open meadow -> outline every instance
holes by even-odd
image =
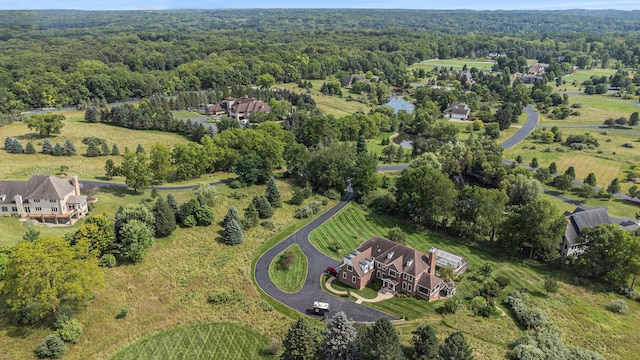
[[[528,288],[535,304],[547,311],[552,322],[564,332],[563,338],[566,343],[598,351],[608,359],[627,359],[640,350],[639,304],[631,301],[628,315],[621,316],[606,310],[606,306],[614,299],[619,297],[610,293],[599,293],[573,285],[572,276],[562,271],[553,272],[543,265],[506,258],[484,249],[488,244],[475,244],[447,238],[428,231],[406,226],[393,218],[371,214],[352,204],[313,232],[310,237],[312,242],[318,249],[337,260],[374,235],[386,236],[391,227],[400,225],[407,235],[407,244],[423,252],[428,252],[431,247],[436,247],[463,257],[469,262],[469,269],[457,280],[458,288],[456,297],[460,299],[473,297],[473,293],[481,287],[483,279],[476,269],[488,262],[492,269],[491,277],[505,276],[511,281],[497,301],[498,306],[506,312],[507,316],[496,315],[489,318],[476,317],[466,310],[458,312],[454,315],[442,315],[442,301],[429,302],[413,298],[395,298],[367,305],[397,316],[406,316],[408,323],[398,326],[402,339],[408,344],[413,329],[424,322],[435,326],[439,335],[443,337],[454,331],[462,331],[467,337],[477,359],[493,359],[504,358],[508,347],[524,333],[512,318],[508,310],[501,302],[513,289]],[[545,277],[553,274],[560,279],[560,291],[555,294],[547,294],[543,285]],[[589,333],[579,330],[589,327]],[[573,336],[576,332],[582,333],[579,337]]]
[[[443,68],[441,67],[452,68],[455,70],[460,70],[466,65],[469,70],[473,67],[476,67],[479,71],[490,72],[495,62],[485,59],[432,59],[430,60],[426,60],[416,64],[413,64],[409,69],[411,70],[416,69],[423,68],[427,71],[431,71],[435,67]]]
[[[324,80],[309,80],[313,87],[311,90],[311,94],[317,106],[323,113],[333,115],[339,118],[340,117],[347,116],[359,111],[368,113],[371,108],[365,104],[355,100],[362,97],[360,94],[351,94],[354,100],[348,100],[347,96],[350,94],[349,89],[343,88],[343,97],[326,95],[320,92]],[[294,83],[277,84],[276,87],[287,89],[299,93],[306,91]]]
[[[570,116],[565,119],[552,119],[546,114],[540,113],[539,125],[554,126],[599,126],[603,125],[604,121],[611,118],[616,119],[622,117],[628,118],[634,112],[640,111],[640,104],[634,100],[628,100],[602,95],[581,95],[569,94],[569,107],[579,103],[580,108],[572,108],[572,110],[580,113],[580,116]]]
[[[214,210],[216,222],[209,227],[180,228],[167,238],[158,239],[147,257],[138,265],[124,265],[105,270],[107,287],[77,317],[84,326],[84,334],[77,345],[70,345],[65,359],[107,358],[117,350],[160,331],[186,324],[227,322],[243,324],[253,332],[261,333],[261,339],[275,337],[282,338],[291,320],[276,310],[266,298],[262,297],[252,281],[251,264],[268,240],[290,228],[305,223],[292,217],[297,207],[284,203],[282,208],[277,209],[273,218],[274,228],[270,230],[261,226],[245,231],[243,244],[232,247],[219,243],[222,228],[219,224],[230,206],[235,206],[241,214],[255,195],[264,194],[265,186],[255,186],[238,191],[220,185]],[[8,324],[6,314],[0,314],[0,358],[32,358],[35,347],[52,331],[48,326],[18,327]],[[134,195],[128,190],[110,188],[97,194],[99,201],[94,213],[106,213],[112,217],[119,205],[150,201],[150,191]],[[284,201],[292,196],[292,188],[285,182],[277,183]],[[180,203],[192,197],[190,190],[172,192]],[[118,319],[117,315],[124,308],[130,310],[126,318]],[[131,358],[128,351],[118,352],[118,358]],[[145,352],[134,347],[134,356]],[[178,348],[187,352],[186,342]],[[325,208],[332,206],[336,201],[329,201]],[[181,337],[178,330],[170,335]],[[315,196],[306,201],[319,201]],[[207,299],[227,299],[211,302]],[[167,192],[159,192],[165,197]]]

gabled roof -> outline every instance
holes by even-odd
[[[59,178],[55,176],[35,175],[26,181],[18,181],[12,180],[0,181],[0,195],[5,195],[4,203],[12,203],[16,195],[22,196],[23,200],[34,199],[62,199],[66,196],[74,193],[74,189],[69,180]]]
[[[393,265],[398,271],[417,277],[429,268],[429,257],[423,253],[412,248],[412,247],[399,244],[376,235],[359,246],[354,256],[349,259],[352,263],[356,264],[367,259],[372,259],[389,266]],[[357,271],[361,277],[365,272]],[[356,270],[362,270],[355,265]]]
[[[587,227],[595,227],[604,224],[611,224],[615,222],[612,219],[608,214],[606,208],[600,207],[586,209],[588,208],[577,207],[573,213],[568,216],[568,224],[565,233],[565,239],[568,245],[572,245],[576,243],[576,239],[580,234],[581,230]]]
[[[420,279],[418,283],[421,286],[430,289],[432,289],[437,285],[445,281],[443,278],[427,273],[425,273]]]
[[[263,101],[252,98],[251,99],[241,98],[233,104],[232,108],[234,112],[239,113],[267,112],[269,112],[273,109]]]
[[[449,113],[450,114],[452,113],[457,114],[468,115],[471,109],[470,108],[466,103],[460,102],[452,102],[448,108],[444,111],[445,114]]]

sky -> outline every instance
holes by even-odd
[[[640,0],[546,0],[524,1],[502,0],[408,0],[352,0],[348,1],[340,0],[239,0],[230,1],[208,0],[63,0],[0,0],[0,10],[17,9],[71,9],[94,10],[155,10],[189,8],[217,9],[222,8],[383,8],[406,9],[458,9],[491,10],[501,9],[506,10],[549,10],[572,9],[603,9],[640,10]]]

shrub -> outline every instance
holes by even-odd
[[[567,148],[563,146],[560,146],[556,147],[555,151],[558,152],[566,152],[567,150]]]
[[[515,291],[503,301],[512,309],[516,318],[521,325],[528,329],[532,329],[547,325],[549,323],[546,312],[539,308],[527,305],[528,295],[521,291]]]
[[[128,316],[129,310],[126,308],[122,308],[119,313],[119,314],[115,317],[119,319],[124,319]]]
[[[389,240],[391,240],[397,243],[404,244],[406,241],[406,235],[402,230],[400,227],[397,226],[389,230],[388,235]]]
[[[200,226],[207,226],[211,225],[214,221],[214,215],[213,211],[210,207],[206,205],[201,205],[196,211],[194,215],[194,221],[195,219],[197,225]]]
[[[267,229],[272,230],[275,228],[275,224],[271,220],[267,220],[260,223],[261,226]]]
[[[229,182],[229,187],[233,189],[237,189],[243,187],[243,183],[238,180],[235,180],[230,183]]]
[[[544,286],[545,290],[549,293],[555,293],[557,292],[559,287],[558,284],[557,279],[553,277],[546,277],[544,282]]]
[[[457,299],[453,298],[446,300],[443,305],[444,305],[444,309],[443,309],[445,314],[455,314],[462,306],[462,305]]]
[[[617,299],[612,301],[609,307],[609,310],[615,313],[626,313],[628,310],[628,306],[625,300],[621,299]]]
[[[214,305],[221,305],[234,303],[240,301],[242,296],[235,288],[230,290],[216,290],[212,291],[207,294],[207,302]]]
[[[620,294],[631,300],[636,300],[638,297],[638,292],[633,289],[626,286],[622,286],[619,291]]]
[[[192,215],[187,215],[189,216],[185,217],[182,223],[184,227],[190,228],[195,227],[197,224],[197,222],[194,216]]]
[[[621,145],[623,146],[622,147],[628,148],[632,148],[634,147],[632,143],[625,143]]]
[[[340,198],[341,196],[341,194],[337,191],[334,189],[328,189],[324,194],[324,196],[332,200],[336,200]]]
[[[112,254],[106,254],[102,255],[99,262],[99,266],[101,267],[112,268],[116,266],[117,264],[115,256]]]
[[[83,325],[76,319],[68,319],[70,320],[63,321],[59,323],[56,323],[57,335],[65,342],[76,344],[83,333]]]
[[[267,346],[264,351],[266,354],[271,355],[277,355],[279,352],[282,346],[282,341],[276,338],[272,338]]]
[[[54,335],[50,335],[45,338],[44,342],[37,347],[35,351],[36,356],[40,358],[56,359],[60,359],[66,353],[66,348],[64,342],[60,337]]]
[[[503,289],[510,285],[510,278],[509,278],[505,276],[499,276],[495,278],[495,282],[499,285],[501,289]]]
[[[303,188],[296,188],[294,189],[292,198],[289,202],[293,205],[301,205],[304,200],[310,196],[311,196],[311,190],[308,186]]]

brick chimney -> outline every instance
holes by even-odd
[[[80,190],[80,186],[78,177],[75,173],[72,177],[72,184],[74,188],[74,195],[78,196],[81,195]]]
[[[435,276],[435,273],[437,258],[436,254],[437,250],[436,248],[432,247],[429,252],[429,271],[430,275]]]

